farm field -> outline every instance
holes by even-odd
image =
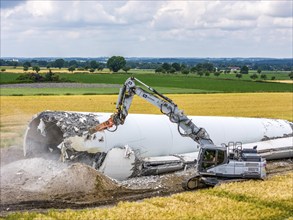
[[[189,89],[193,91],[188,91],[185,93],[215,93],[213,92],[224,93],[249,92],[292,92],[292,85],[283,83],[268,82],[264,81],[259,81],[231,79],[225,79],[209,77],[200,77],[192,75],[185,76],[181,75],[169,75],[163,74],[159,75],[149,74],[82,74],[70,74],[60,73],[58,77],[64,81],[79,83],[102,84],[123,84],[128,77],[133,76],[156,89],[161,87],[166,88],[178,88],[178,90],[170,89],[173,91],[164,90],[165,93],[178,93],[183,89]],[[22,74],[5,73],[0,73],[1,79],[1,84],[20,83],[16,78]],[[1,87],[1,92],[8,95],[12,95],[14,93]],[[88,92],[86,91],[81,91],[81,94]],[[40,93],[44,93],[41,90]]]
[[[272,76],[275,76],[277,80],[287,80],[289,79],[288,75],[291,71],[262,71],[261,74],[258,74],[259,76],[262,74],[266,74],[267,75],[267,79],[271,79]],[[22,67],[17,67],[15,68],[11,66],[7,67],[3,66],[0,66],[0,69],[6,69],[4,70],[6,71],[1,73],[8,73],[19,74],[35,72],[31,69],[29,69],[29,70],[25,72]],[[71,74],[89,74],[89,71],[85,70],[76,70],[72,72],[69,72],[67,68],[49,68],[53,71],[52,72],[60,74],[60,73]],[[154,69],[132,69],[128,71],[128,74],[156,74]],[[220,76],[215,76],[212,74],[207,78],[213,78],[232,79],[238,79],[235,77],[235,73],[231,73],[227,74],[222,73]],[[249,74],[243,74],[242,78],[240,79],[245,80],[251,80],[249,76],[253,74],[258,72],[255,70],[251,70],[250,69]],[[93,73],[91,74],[109,74],[112,72],[107,68],[105,68],[101,71],[97,71],[97,70]],[[40,72],[39,73],[43,74],[49,71],[48,70],[47,68],[41,68]],[[119,73],[117,74],[125,74],[125,72],[121,70],[117,72]],[[200,77],[195,75],[197,74],[190,73],[189,76]],[[171,75],[181,75],[178,73],[174,74]]]
[[[257,117],[278,118],[293,121],[293,103],[292,105],[293,93],[233,93],[229,94],[179,94],[167,95],[188,115],[226,116]],[[104,112],[114,112],[117,95],[94,95],[78,96],[0,96],[1,104],[1,147],[9,146],[16,143],[21,143],[23,133],[27,123],[33,115],[39,112],[47,110],[66,111]],[[130,109],[130,113],[160,114],[160,111],[156,108],[138,97],[134,97],[134,102]]]
[[[41,95],[39,96],[50,95],[95,95],[104,94],[102,95],[109,94],[118,94],[119,90],[119,88],[115,87],[101,88],[95,87],[97,88],[89,88],[91,87],[85,88],[80,88],[82,87],[74,88],[59,88],[61,87],[56,88],[53,86],[50,88],[25,88],[21,87],[9,88],[0,88],[0,95],[3,96],[35,96]],[[183,88],[161,87],[156,87],[156,89],[162,93],[167,94],[185,94],[206,93],[217,93],[218,91]]]
[[[109,208],[100,208],[77,210],[52,210],[40,213],[36,212],[14,213],[8,215],[5,219],[114,219],[218,219],[285,219],[293,216],[292,187],[293,172],[283,175],[271,177],[265,181],[249,181],[224,185],[211,189],[175,194],[171,196],[146,199],[139,202],[119,202],[116,206]],[[168,95],[187,115],[213,115],[226,116],[278,118],[293,121],[293,114],[292,93],[228,93],[224,94],[176,94]],[[45,110],[109,112],[114,112],[117,95],[60,96],[1,96],[1,148],[16,145],[21,145],[25,128],[32,115]],[[159,110],[136,96],[129,113],[143,113],[160,114]]]
[[[71,210],[63,211],[52,210],[43,214],[35,212],[23,213],[16,213],[9,215],[6,219],[72,219],[76,218],[85,219],[133,219],[133,215],[137,219],[188,219],[192,218],[207,219],[251,219],[270,219],[287,218],[292,216],[292,202],[289,190],[290,180],[293,176],[292,172],[285,175],[271,178],[263,182],[255,181],[225,185],[216,188],[194,192],[188,192],[177,194],[164,198],[160,197],[156,198],[146,199],[140,202],[122,202],[111,208],[101,208],[78,211]],[[188,115],[229,116],[278,118],[293,121],[293,100],[292,86],[284,84],[238,80],[229,80],[189,76],[173,76],[146,74],[138,74],[134,75],[170,98]],[[101,85],[105,84],[109,87],[85,88],[62,88],[63,83],[59,88],[26,88],[16,87],[8,88],[0,87],[1,114],[1,150],[14,146],[21,148],[24,132],[28,122],[34,114],[46,110],[69,111],[104,112],[114,112],[119,85],[123,83],[130,75],[122,74],[68,74],[60,73],[60,77],[66,78],[71,81],[90,84],[97,83]],[[161,114],[159,110],[142,99],[135,97],[129,113]],[[9,74],[5,73],[5,79],[9,79],[14,82],[17,73]],[[205,93],[203,94],[190,94],[192,93]],[[217,215],[209,210],[214,210]],[[245,189],[245,191],[238,190],[236,189]]]

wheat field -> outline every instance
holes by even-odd
[[[168,97],[172,99],[178,105],[180,109],[185,111],[187,115],[203,115],[251,117],[261,117],[285,119],[291,121],[293,120],[293,93],[233,93],[229,94],[187,94],[169,95]],[[77,111],[94,112],[114,112],[117,95],[89,95],[87,96],[1,96],[1,117],[14,116],[32,115],[45,110]],[[136,96],[130,109],[130,113],[157,114],[161,113],[158,109]]]
[[[178,106],[182,110],[188,115],[226,116],[249,117],[260,117],[285,119],[293,122],[293,93],[231,93],[227,94],[182,94],[168,95]],[[34,114],[47,110],[66,111],[101,112],[114,112],[116,103],[117,95],[90,95],[86,96],[0,96],[1,106],[1,147],[5,147],[17,143],[21,143],[23,134],[27,124]],[[129,113],[157,114],[161,114],[159,109],[146,102],[138,97],[135,97]]]

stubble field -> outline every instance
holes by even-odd
[[[167,95],[188,115],[226,116],[249,117],[260,117],[285,119],[293,122],[293,93],[233,93],[229,94],[179,94]],[[117,95],[90,95],[86,96],[0,96],[1,104],[1,146],[8,146],[18,141],[20,143],[26,125],[33,115],[39,112],[47,110],[68,111],[99,112],[114,112],[116,103]],[[156,114],[160,114],[160,110],[150,104],[139,98],[135,97],[129,113]]]
[[[255,181],[251,180],[246,182],[225,184],[214,188],[197,191],[180,193],[167,197],[161,197],[146,199],[139,202],[119,202],[116,207],[107,208],[89,209],[76,211],[72,210],[68,210],[60,212],[56,210],[52,210],[46,213],[18,213],[10,215],[7,219],[41,219],[45,220],[60,219],[126,219],[137,219],[141,220],[154,219],[162,220],[167,219],[212,219],[216,220],[225,219],[245,220],[250,219],[293,219],[292,184],[293,173],[292,172],[285,175],[275,176],[265,181]]]
[[[293,172],[283,175],[271,177],[265,181],[251,181],[224,185],[212,189],[176,194],[169,197],[160,197],[148,199],[138,202],[121,202],[116,206],[109,208],[103,208],[87,209],[78,211],[70,210],[64,211],[52,210],[43,214],[35,212],[10,214],[6,219],[124,219],[292,219],[293,213],[292,186]],[[293,121],[293,93],[232,93],[230,94],[214,94],[168,95],[187,115],[206,115],[278,118]],[[1,96],[1,147],[7,147],[13,145],[21,145],[24,130],[32,115],[45,110],[100,112],[111,112],[115,110],[116,95],[100,95],[98,96]],[[159,110],[139,98],[135,97],[130,113],[160,114]]]

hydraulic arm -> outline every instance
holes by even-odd
[[[123,86],[120,90],[117,102],[116,107],[117,112],[112,115],[108,120],[100,124],[89,129],[89,133],[93,133],[107,129],[116,126],[116,130],[118,126],[124,124],[126,118],[133,99],[134,95],[137,95],[160,109],[161,113],[169,117],[170,121],[177,124],[179,133],[183,136],[189,137],[201,145],[212,144],[213,143],[205,129],[197,127],[177,106],[172,100],[156,91],[156,90],[150,87],[139,80],[133,77],[127,79]],[[152,92],[152,93],[146,91],[140,87],[136,86],[135,82],[138,82]]]

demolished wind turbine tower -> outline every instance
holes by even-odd
[[[30,123],[24,138],[24,155],[29,156],[46,156],[51,155],[61,157],[63,161],[84,161],[110,177],[121,180],[129,177],[158,174],[182,169],[189,165],[194,165],[201,144],[197,137],[201,138],[205,143],[219,145],[223,144],[227,145],[231,142],[241,142],[245,148],[257,146],[258,152],[261,156],[267,159],[293,158],[292,123],[284,120],[257,118],[219,117],[198,117],[194,116],[186,117],[171,100],[141,82],[145,86],[159,97],[154,96],[135,86],[129,78],[120,92],[116,108],[118,112],[112,115],[107,113],[61,112],[46,111],[36,115]],[[135,114],[127,114],[134,93],[160,108],[162,113],[168,115],[170,119],[163,115]],[[183,128],[190,138],[183,137],[179,127]],[[117,125],[124,124],[116,128],[115,132],[111,131],[112,124]],[[173,111],[165,113],[163,108]],[[124,93],[129,85],[129,93]],[[108,129],[98,129],[103,126]],[[186,131],[190,131],[189,135]]]
[[[89,128],[97,123],[107,120],[111,114],[107,113],[55,112],[47,111],[39,114],[31,121],[27,130],[24,141],[24,152],[26,156],[35,156],[49,154],[60,156],[62,154],[63,159],[77,161],[87,155],[87,159],[94,163],[96,168],[113,178],[120,179],[135,176],[153,174],[183,169],[185,165],[191,163],[196,158],[199,145],[196,146],[194,141],[179,134],[177,130],[177,126],[173,124],[164,116],[158,115],[132,114],[128,115],[127,121],[114,132],[111,132],[107,130],[90,135],[83,135]],[[258,152],[264,157],[268,159],[274,159],[289,158],[293,157],[293,152],[292,123],[284,120],[225,117],[189,117],[199,125],[207,130],[215,144],[219,145],[223,143],[235,142],[240,141],[245,146],[257,146]]]

